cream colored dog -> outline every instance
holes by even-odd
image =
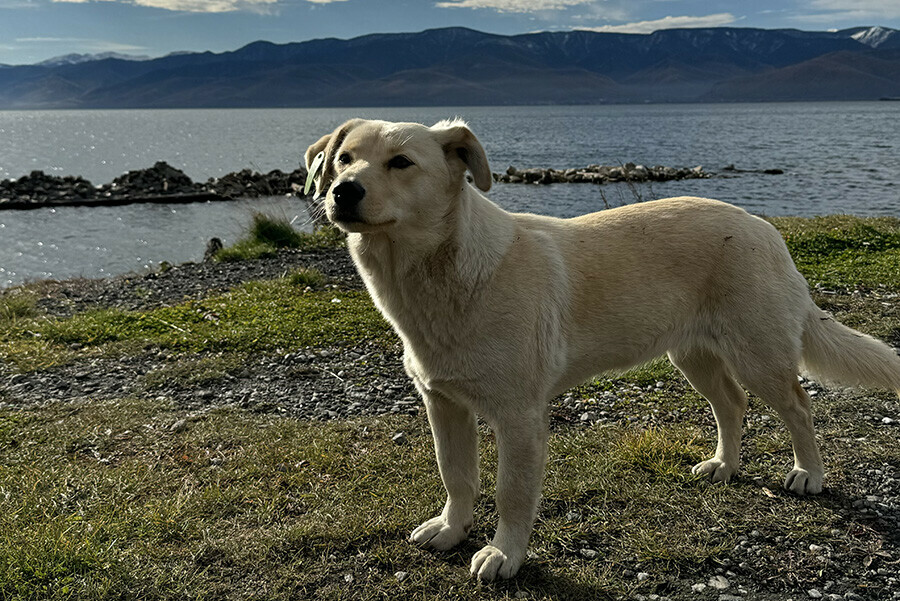
[[[442,512],[413,530],[410,540],[445,551],[465,539],[473,523],[473,506],[479,491],[477,413],[496,433],[499,461],[495,500],[500,520],[494,539],[472,558],[471,573],[484,580],[513,577],[523,561],[537,511],[548,440],[548,400],[600,372],[629,368],[665,353],[711,405],[719,428],[716,455],[692,468],[716,481],[726,481],[738,470],[742,419],[748,404],[742,385],[773,407],[785,421],[793,439],[794,464],[783,485],[798,494],[821,492],[824,472],[813,429],[809,397],[797,380],[801,364],[808,372],[844,384],[900,389],[900,360],[888,346],[836,322],[814,305],[778,231],[765,221],[720,201],[683,197],[643,203],[568,219],[505,212],[465,181],[468,170],[477,188],[487,192],[493,181],[482,146],[462,121],[443,121],[430,128],[419,124],[351,120],[309,147],[305,157],[330,220],[348,233],[349,250],[373,299],[403,340],[405,368],[423,397],[433,433],[438,464],[448,497]]]

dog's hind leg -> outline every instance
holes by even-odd
[[[467,537],[473,522],[474,503],[479,492],[478,442],[477,423],[474,413],[468,408],[436,393],[422,390],[433,437],[437,460],[442,480],[448,495],[447,501],[441,514],[423,523],[412,532],[409,540],[441,550],[450,549]]]
[[[492,542],[473,555],[470,572],[480,580],[490,581],[496,578],[509,578],[515,575],[525,558],[528,544],[536,516],[547,452],[548,429],[547,416],[518,414],[494,425],[498,448],[498,472],[496,490],[496,504],[500,520]]]
[[[740,462],[740,453],[742,422],[748,404],[746,394],[734,379],[724,361],[712,352],[704,350],[669,352],[669,359],[684,375],[690,383],[711,405],[718,427],[718,439],[716,451],[713,457],[694,466],[691,471],[696,474],[708,474],[712,482],[727,481],[737,472]]]
[[[738,375],[750,391],[759,396],[762,400],[776,411],[785,422],[791,435],[794,455],[794,467],[787,475],[784,482],[785,488],[799,495],[821,493],[824,476],[824,468],[816,440],[812,417],[810,397],[797,380],[796,370],[786,369],[760,378],[755,373],[748,377],[743,374]]]

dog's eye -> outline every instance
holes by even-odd
[[[343,165],[347,165],[351,163],[352,159],[349,153],[344,152],[346,153],[341,153],[338,158],[339,163]]]
[[[410,159],[403,155],[397,155],[391,159],[388,163],[388,168],[393,169],[405,169],[415,164]]]

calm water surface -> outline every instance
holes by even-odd
[[[840,212],[864,215],[900,215],[900,103],[823,103],[561,107],[96,111],[0,111],[0,178],[17,177],[37,169],[56,175],[78,174],[100,185],[128,170],[143,168],[163,159],[199,181],[249,167],[260,171],[296,169],[307,146],[348,118],[357,116],[429,123],[457,115],[465,118],[484,144],[494,172],[509,166],[577,167],[593,163],[697,166],[717,172],[730,163],[742,169],[784,168],[785,176],[740,174],[735,177],[656,184],[636,190],[645,199],[687,194],[718,198],[768,215],[814,215]],[[104,208],[63,208],[21,212],[0,212],[0,287],[38,278],[107,275],[149,269],[162,261],[179,262],[201,258],[206,240],[214,235],[233,243],[256,209],[304,222],[306,217],[302,202],[290,199],[183,205],[138,205]],[[495,185],[489,196],[505,208],[567,217],[633,201],[636,192],[624,186],[560,185],[550,186]]]

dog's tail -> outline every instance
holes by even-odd
[[[803,335],[802,367],[814,377],[823,381],[846,386],[875,388],[892,390],[900,394],[900,358],[892,348],[883,342],[839,323],[828,314],[817,307],[812,306]]]

